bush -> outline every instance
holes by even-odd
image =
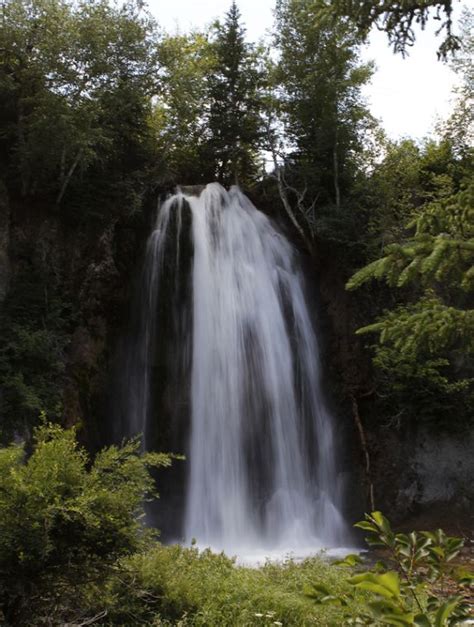
[[[56,623],[71,619],[93,609],[94,600],[104,595],[106,579],[116,570],[117,559],[142,549],[152,533],[144,531],[140,519],[143,515],[143,499],[153,493],[154,484],[147,467],[168,465],[171,457],[161,454],[139,455],[139,441],[133,441],[120,447],[110,447],[100,452],[92,463],[87,454],[76,442],[74,429],[64,430],[58,426],[45,423],[35,431],[33,451],[28,458],[23,446],[15,445],[0,450],[0,617],[8,624],[18,625],[49,624],[53,616]]]
[[[441,530],[429,532],[394,533],[388,521],[380,512],[376,511],[365,515],[365,520],[354,525],[368,533],[366,540],[369,546],[382,548],[388,563],[378,561],[372,570],[361,570],[348,580],[354,591],[341,596],[338,591],[330,590],[325,581],[314,583],[308,590],[308,595],[321,605],[336,604],[342,608],[351,606],[357,592],[364,591],[368,594],[361,612],[354,618],[352,611],[345,614],[343,624],[348,625],[415,627],[450,627],[466,623],[472,615],[465,588],[474,582],[474,574],[453,565],[453,561],[458,555],[465,543],[462,539],[448,536]],[[362,559],[356,555],[349,555],[340,564],[351,568],[362,564]],[[453,583],[456,594],[452,594]]]

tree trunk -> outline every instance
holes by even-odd
[[[26,156],[27,150],[24,128],[24,116],[23,103],[20,96],[18,103],[18,116],[17,120],[18,134],[18,138],[20,147],[21,163],[20,175],[21,179],[21,194],[24,198],[28,193],[30,182],[30,170],[28,160]]]
[[[56,204],[59,205],[62,199],[71,179],[80,161],[82,154],[82,150],[79,151],[65,178],[61,187],[61,189],[56,200]]]
[[[340,209],[341,201],[340,197],[339,176],[338,148],[338,133],[336,127],[335,137],[335,141],[333,149],[333,169],[334,183],[335,193],[336,207],[338,211]]]

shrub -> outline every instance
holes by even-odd
[[[389,625],[401,627],[449,627],[465,623],[471,614],[463,588],[474,581],[473,574],[453,566],[453,561],[464,545],[463,539],[447,536],[443,531],[402,534],[393,532],[389,522],[379,511],[366,514],[365,519],[355,525],[368,533],[367,542],[371,547],[382,547],[389,563],[377,562],[374,569],[356,573],[348,582],[355,588],[350,594],[342,595],[329,589],[326,583],[316,583],[306,591],[319,604],[334,604],[349,608],[357,591],[365,591],[368,595],[362,611],[355,618],[352,612],[346,614],[344,624],[378,626]],[[338,564],[353,567],[363,562],[358,555],[350,555]],[[458,594],[450,595],[445,593],[447,581],[456,582]]]
[[[58,623],[89,610],[95,591],[101,588],[100,596],[105,591],[104,582],[115,569],[119,558],[142,549],[151,532],[145,532],[140,519],[143,515],[143,499],[153,493],[154,484],[147,467],[169,465],[170,457],[163,454],[139,455],[139,441],[132,441],[120,447],[109,447],[98,453],[92,464],[87,453],[77,444],[74,429],[66,430],[51,424],[44,423],[35,431],[33,451],[28,458],[23,446],[15,445],[0,450],[0,614],[7,624],[42,624],[53,617]]]

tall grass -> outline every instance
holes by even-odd
[[[240,567],[231,559],[222,554],[215,554],[207,550],[200,552],[195,548],[159,545],[148,552],[131,557],[124,563],[125,575],[114,592],[115,603],[109,614],[114,624],[183,625],[214,627],[266,626],[295,625],[341,626],[342,622],[342,608],[334,605],[317,605],[303,593],[306,585],[313,583],[324,583],[336,594],[342,594],[350,589],[347,583],[350,572],[345,568],[332,565],[322,557],[315,557],[299,562],[288,560],[283,563],[268,563],[259,568]],[[346,607],[344,613],[352,610]]]

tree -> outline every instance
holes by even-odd
[[[474,11],[465,7],[462,13],[460,21],[460,46],[451,62],[451,66],[460,79],[460,84],[453,90],[456,97],[454,109],[448,120],[440,127],[439,132],[450,141],[459,158],[465,157],[468,163],[474,140],[474,36]]]
[[[453,143],[445,138],[440,141],[428,140],[420,143],[410,139],[405,139],[395,142],[384,139],[381,143],[382,158],[372,163],[370,168],[362,178],[361,183],[368,220],[363,236],[367,246],[366,250],[367,260],[373,260],[379,257],[385,246],[403,239],[407,234],[406,226],[413,218],[416,211],[427,202],[427,198],[433,198],[439,193],[442,180],[439,175],[449,176],[452,187],[457,189],[463,176],[464,162],[457,158]]]
[[[474,290],[474,180],[471,173],[459,179],[457,175],[464,172],[463,162],[457,161],[451,150],[451,158],[441,171],[434,170],[418,191],[419,206],[412,209],[412,214],[404,230],[399,230],[396,241],[388,242],[383,246],[383,255],[354,274],[347,284],[348,289],[356,289],[374,279],[385,280],[391,291],[401,291],[404,297],[393,298],[394,306],[386,311],[376,322],[359,329],[358,334],[375,333],[379,336],[375,349],[374,362],[390,395],[397,400],[403,413],[418,398],[417,414],[431,418],[460,404],[468,407],[473,390],[474,376],[471,357],[474,353],[474,312],[472,308],[472,294]],[[423,174],[423,161],[436,151],[428,143],[425,154],[419,158],[418,178]],[[438,155],[443,153],[446,140],[439,145]]]
[[[456,51],[459,47],[459,38],[452,34],[452,14],[453,4],[452,0],[424,0],[420,2],[409,0],[398,2],[391,0],[383,0],[379,2],[368,2],[364,0],[334,0],[327,4],[327,11],[335,19],[347,17],[354,21],[363,36],[367,37],[372,26],[376,26],[380,30],[387,33],[389,41],[396,53],[407,54],[407,47],[414,45],[415,39],[413,24],[418,24],[424,29],[430,17],[430,10],[435,9],[434,19],[440,21],[445,17],[436,34],[445,31],[445,38],[441,44],[437,56],[445,59],[448,54]]]
[[[131,0],[116,8],[105,0],[71,2],[67,0],[6,0],[2,5],[2,21],[0,25],[0,47],[2,51],[0,74],[1,107],[4,122],[0,158],[8,174],[7,181],[10,189],[19,190],[23,196],[41,196],[54,199],[58,205],[75,182],[99,170],[103,178],[101,188],[108,187],[109,195],[113,196],[109,179],[123,197],[128,181],[136,176],[136,169],[143,169],[144,155],[149,149],[147,124],[150,108],[150,99],[156,89],[157,69],[155,22],[141,9],[141,2]],[[93,175],[87,182],[93,187]]]
[[[203,147],[202,158],[210,163],[209,176],[225,184],[240,182],[247,185],[254,179],[258,169],[257,160],[261,129],[259,90],[261,78],[256,56],[252,46],[245,42],[245,30],[240,21],[240,13],[235,2],[233,2],[222,24],[217,23],[215,39],[213,45],[216,61],[209,79],[209,108],[207,117],[208,137]]]
[[[208,107],[209,79],[213,72],[216,61],[214,48],[210,41],[208,33],[195,32],[185,35],[165,36],[159,46],[159,57],[162,70],[159,94],[153,109],[152,120],[153,130],[157,138],[162,177],[175,183],[194,183],[203,182],[203,164],[200,157],[203,140],[206,134],[206,111]],[[167,172],[164,177],[162,173],[163,169]]]
[[[143,515],[143,499],[154,493],[154,482],[149,473],[149,468],[170,465],[170,456],[155,453],[140,456],[138,440],[119,447],[110,447],[98,453],[92,463],[86,452],[76,442],[74,429],[66,430],[45,422],[35,431],[32,455],[27,456],[23,446],[15,445],[0,450],[0,614],[8,625],[43,624],[45,616],[58,622],[75,622],[88,607],[95,590],[113,573],[117,560],[144,547],[152,534],[144,530],[140,519]],[[95,604],[101,600],[95,594]]]
[[[283,173],[289,195],[295,203],[299,218],[313,237],[318,227],[316,222],[325,209],[334,215],[340,213],[346,205],[358,166],[357,156],[362,150],[364,133],[372,127],[373,121],[361,97],[361,87],[369,80],[372,70],[370,65],[361,65],[358,61],[358,48],[360,40],[352,24],[344,19],[335,24],[326,17],[324,1],[316,0],[278,0],[276,11],[276,43],[280,53],[277,75],[280,109],[287,149],[280,156],[284,164]]]
[[[41,410],[46,410],[50,418],[59,419],[63,411],[63,390],[65,383],[65,362],[74,321],[74,310],[67,287],[59,284],[58,279],[53,272],[40,271],[27,262],[17,269],[14,282],[0,311],[0,378],[1,384],[0,407],[1,415],[0,442],[11,441],[16,432],[30,433],[32,424],[36,424]],[[29,251],[25,246],[21,252],[27,259]]]
[[[474,352],[474,312],[472,308],[474,285],[474,183],[472,163],[473,153],[469,138],[472,128],[472,115],[469,104],[472,99],[472,13],[465,12],[459,52],[453,63],[462,80],[454,113],[445,125],[441,126],[442,140],[425,142],[422,146],[406,140],[397,145],[387,144],[385,159],[375,167],[367,182],[367,197],[373,208],[369,228],[370,263],[354,274],[347,284],[348,289],[357,289],[375,280],[384,280],[387,286],[384,291],[385,306],[390,305],[374,322],[359,329],[358,334],[375,333],[378,339],[374,347],[374,362],[382,396],[386,396],[400,407],[400,413],[416,414],[421,418],[445,420],[455,414],[468,423],[474,416],[464,408],[472,406],[474,391],[474,371],[472,367],[472,356]],[[373,298],[373,291],[365,293]]]

